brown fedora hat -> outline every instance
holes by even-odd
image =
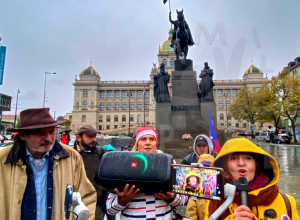
[[[52,117],[49,112],[50,108],[37,108],[35,109],[29,109],[25,110],[20,113],[20,124],[19,128],[7,128],[7,131],[13,131],[30,130],[44,128],[55,126],[65,123],[67,119],[59,121],[55,121]]]

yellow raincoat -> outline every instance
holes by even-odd
[[[254,153],[266,156],[270,159],[270,164],[266,165],[271,165],[273,169],[274,177],[265,187],[254,190],[248,193],[250,195],[258,196],[261,191],[276,184],[279,178],[279,170],[278,165],[275,159],[270,155],[247,139],[245,138],[235,138],[237,139],[232,139],[226,142],[221,151],[213,162],[211,167],[222,167],[222,162],[225,155],[231,154],[237,152]],[[277,220],[285,219],[283,217],[288,215],[286,205],[283,198],[279,192],[274,201],[270,205],[266,206],[258,206],[252,207],[252,213],[256,215],[255,220],[265,219],[264,212],[268,209],[274,209],[277,214]],[[209,218],[209,214],[208,209],[210,201],[208,200],[200,200],[199,204],[197,204],[197,208],[201,209],[198,213],[198,219],[203,219],[207,220]],[[287,195],[291,205],[292,220],[299,220],[299,217],[297,213],[296,203],[294,197]],[[231,214],[226,217],[225,220],[233,220],[233,211],[239,206],[235,203],[233,203],[229,206],[229,210]],[[190,219],[196,219],[195,217]]]

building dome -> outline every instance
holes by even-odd
[[[169,35],[168,40],[163,43],[160,50],[162,52],[174,51],[175,50],[171,47],[170,46],[171,43],[173,30],[172,27],[169,29]]]
[[[90,75],[99,76],[98,72],[91,66],[91,62],[90,61],[90,66],[87,68],[81,71],[80,76],[85,75]]]
[[[256,74],[258,73],[263,74],[262,70],[255,66],[254,67],[253,63],[251,59],[251,64],[249,68],[245,71],[244,76],[245,78],[245,76],[253,73],[253,74],[257,73]]]

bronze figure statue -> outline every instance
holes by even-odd
[[[156,102],[156,103],[171,102],[167,83],[168,84],[170,79],[170,75],[165,71],[165,67],[163,63],[161,63],[160,68],[160,72],[155,75],[154,78],[154,95]]]
[[[187,23],[184,18],[183,9],[180,11],[176,10],[177,14],[177,19],[179,20],[173,21],[171,17],[171,11],[169,14],[169,21],[174,25],[174,29],[172,37],[171,45],[169,46],[173,47],[176,55],[176,59],[179,59],[179,56],[182,56],[182,51],[184,54],[184,59],[186,59],[188,52],[188,46],[192,46],[195,44],[194,43],[191,32]]]
[[[199,76],[201,79],[199,91],[200,91],[200,102],[209,102],[214,101],[213,90],[214,85],[213,78],[214,72],[213,74],[213,69],[210,69],[207,62],[205,62],[204,65],[205,66],[200,75]]]

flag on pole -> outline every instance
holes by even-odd
[[[163,3],[166,4],[167,0],[163,0]]]
[[[221,149],[220,146],[219,142],[218,141],[217,136],[214,129],[213,124],[210,113],[208,113],[209,121],[210,132],[209,134],[213,144],[213,151],[219,153]]]

